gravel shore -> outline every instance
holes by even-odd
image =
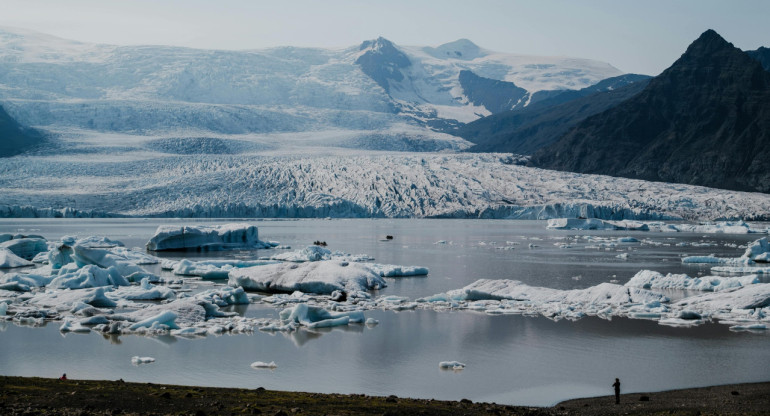
[[[613,396],[570,400],[549,408],[509,406],[486,403],[474,403],[468,400],[447,401],[354,395],[270,391],[260,388],[252,390],[163,385],[146,383],[129,383],[121,381],[89,381],[0,376],[0,415],[237,415],[248,414],[281,415],[549,415],[605,415],[618,414],[643,415],[770,415],[770,382],[763,383],[732,385],[651,393],[636,393],[621,395],[621,405],[615,405]]]

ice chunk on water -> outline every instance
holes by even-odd
[[[54,277],[40,276],[41,275],[31,274],[10,273],[0,276],[0,289],[26,292],[30,291],[32,287],[43,287],[49,284]]]
[[[742,257],[744,259],[748,259],[752,260],[756,262],[770,262],[770,243],[767,237],[764,237],[753,242],[749,244],[745,252]]]
[[[702,314],[709,314],[719,312],[734,312],[734,310],[745,310],[761,308],[766,308],[770,306],[770,284],[764,283],[759,283],[732,290],[728,290],[723,292],[709,293],[682,299],[672,304],[672,308],[693,310]]]
[[[23,267],[33,266],[34,264],[32,262],[22,258],[13,253],[12,251],[6,248],[0,248],[0,269],[14,268]]]
[[[108,297],[117,300],[121,299],[130,300],[156,300],[175,299],[177,294],[170,288],[151,284],[149,278],[143,278],[139,286],[134,286],[122,287],[107,294]]]
[[[158,227],[156,234],[146,243],[146,248],[151,251],[184,250],[220,250],[244,248],[264,248],[271,247],[271,244],[264,243],[258,240],[258,227],[244,223],[233,223],[217,226],[177,226],[167,225]]]
[[[278,263],[274,261],[256,260],[215,260],[193,261],[186,259],[176,262],[164,260],[163,265],[163,269],[172,270],[174,274],[186,276],[198,276],[204,279],[209,279],[213,280],[220,279],[227,279],[230,271],[237,268],[251,267]]]
[[[151,274],[132,261],[138,258],[133,255],[125,256],[128,251],[122,250],[123,255],[113,252],[107,248],[100,248],[87,244],[83,244],[79,241],[72,247],[73,251],[72,256],[78,266],[89,265],[96,265],[102,268],[113,268],[122,276],[129,281],[137,282],[146,277],[150,278],[154,281],[158,280],[157,276]]]
[[[1,243],[0,244],[0,249],[5,249],[10,250],[13,254],[26,260],[31,260],[39,253],[48,251],[48,246],[46,240],[42,238],[15,238]]]
[[[129,282],[121,275],[115,267],[111,267],[107,269],[102,268],[95,265],[87,265],[69,273],[66,267],[60,270],[60,274],[49,283],[48,287],[56,289],[78,289],[108,286],[128,286]]]
[[[256,361],[251,364],[251,367],[257,369],[268,369],[273,370],[277,368],[276,362],[272,361],[269,363],[264,362],[260,361]]]
[[[312,245],[297,251],[278,254],[270,257],[270,259],[275,260],[295,262],[302,262],[328,260],[332,259],[332,253],[330,250],[320,246]]]
[[[179,329],[175,322],[178,316],[175,312],[166,309],[158,314],[132,324],[129,328],[131,330],[136,330],[140,328],[157,328],[162,325],[167,328],[172,329]]]
[[[132,364],[136,365],[150,363],[157,361],[152,357],[147,357],[133,356],[131,360]]]
[[[627,230],[648,231],[649,227],[647,224],[635,221],[612,221],[593,218],[559,218],[548,220],[547,229],[570,230]]]
[[[706,277],[691,277],[685,274],[670,274],[664,275],[658,272],[647,270],[641,270],[624,285],[630,287],[639,287],[647,289],[683,289],[703,291],[718,291],[760,283],[759,278],[754,275],[735,277],[705,276]]]
[[[425,267],[415,266],[402,266],[396,265],[374,264],[367,264],[371,269],[383,277],[396,277],[419,276],[429,275],[429,269]]]
[[[364,313],[361,311],[339,312],[331,312],[320,307],[310,306],[304,303],[300,303],[293,307],[282,310],[279,315],[284,324],[291,323],[297,323],[309,328],[315,328],[339,326],[351,323],[365,323]]]
[[[387,286],[383,278],[365,265],[343,261],[328,260],[324,261],[301,263],[283,263],[232,270],[229,275],[229,285],[235,287],[240,286],[247,290],[274,292],[290,292],[299,291],[307,293],[330,294],[337,289],[351,293],[383,288]]]
[[[466,366],[465,364],[457,361],[443,361],[439,363],[439,367],[442,369],[457,370],[455,371],[463,370]]]

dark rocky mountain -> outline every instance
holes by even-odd
[[[760,62],[765,70],[770,71],[770,48],[761,47],[756,50],[745,51],[749,56]]]
[[[602,112],[639,93],[647,84],[650,77],[641,75],[629,74],[610,78],[592,86],[576,91],[569,91],[531,103],[527,107],[485,117],[461,127],[454,133],[476,144],[468,151],[477,152],[506,152],[522,154],[530,154],[542,147],[555,142],[571,128],[589,116]]]
[[[372,41],[366,41],[361,44],[360,50],[367,50],[354,62],[360,66],[362,71],[370,77],[387,92],[390,93],[390,79],[399,82],[405,78],[400,69],[411,66],[411,62],[405,54],[396,48],[394,44],[382,36],[377,39]]]
[[[554,144],[542,149],[533,155],[532,164],[543,168],[690,184],[729,189],[770,192],[770,73],[764,70],[760,63],[726,41],[712,29],[701,35],[672,66],[653,79],[641,93],[606,111],[585,119]]]
[[[459,81],[465,95],[472,104],[483,106],[493,114],[513,109],[528,95],[527,90],[521,88],[510,82],[495,80],[479,76],[468,70],[462,70],[459,74]]]
[[[24,128],[11,117],[7,113],[0,105],[0,157],[7,157],[19,154],[32,147],[41,143],[44,137],[37,132]]]

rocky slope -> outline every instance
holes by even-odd
[[[726,41],[713,30],[708,30],[701,35],[673,65],[651,81],[644,91],[613,108],[584,120],[554,144],[538,151],[533,157],[532,163],[543,168],[708,186],[728,189],[770,192],[770,105],[770,74],[755,60]]]

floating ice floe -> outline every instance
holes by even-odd
[[[115,248],[104,248],[98,247],[78,241],[72,248],[72,258],[77,266],[91,265],[96,265],[102,268],[113,268],[122,276],[127,280],[131,282],[137,282],[146,277],[154,281],[158,281],[158,277],[149,273],[134,261],[143,261],[144,257],[139,257],[128,251],[121,248],[117,251],[111,251]]]
[[[331,250],[316,245],[312,245],[296,251],[277,254],[270,257],[271,260],[276,260],[294,262],[309,262],[325,260],[329,260],[332,258],[332,254]]]
[[[61,310],[69,310],[74,304],[84,303],[99,308],[104,307],[108,308],[117,306],[116,302],[106,296],[104,287],[98,287],[93,289],[65,290],[56,290],[48,289],[44,292],[35,293],[32,297],[26,300],[27,304],[50,307],[54,307]]]
[[[750,274],[761,275],[770,274],[770,267],[743,267],[720,266],[716,267],[712,267],[711,270],[712,273],[719,273],[731,275],[737,275]]]
[[[279,314],[281,320],[284,325],[294,323],[309,328],[321,328],[347,325],[350,323],[365,323],[365,317],[363,311],[336,312],[332,312],[320,307],[310,306],[304,303],[300,303],[292,308],[283,309]]]
[[[439,363],[439,368],[444,369],[453,370],[457,371],[462,370],[466,367],[466,365],[457,361],[443,361]]]
[[[749,244],[745,252],[741,258],[751,260],[755,262],[759,262],[770,263],[770,243],[767,237],[764,237],[753,242]]]
[[[60,271],[58,275],[46,287],[53,289],[79,289],[110,286],[127,286],[130,284],[118,271],[114,266],[106,269],[91,264],[78,268],[73,264],[64,266]]]
[[[258,239],[258,227],[244,223],[232,223],[218,226],[177,226],[167,225],[158,227],[155,234],[146,244],[146,248],[151,251],[194,250],[224,250],[231,249],[264,248],[273,247],[270,243],[263,242]]]
[[[755,275],[735,277],[708,276],[702,277],[691,277],[685,274],[670,274],[664,275],[658,272],[647,270],[641,270],[624,285],[630,287],[638,287],[646,289],[674,289],[687,290],[710,291],[718,291],[735,288],[760,283],[759,278]]]
[[[24,267],[33,266],[34,263],[18,256],[10,250],[6,248],[0,248],[0,269],[4,269]]]
[[[258,266],[277,263],[273,261],[257,260],[215,260],[193,261],[186,259],[178,261],[164,260],[161,267],[165,270],[171,270],[174,274],[184,276],[197,276],[206,279],[212,280],[227,279],[230,271],[238,268],[242,268]]]
[[[683,257],[681,261],[686,264],[747,264],[751,262],[749,259],[737,258],[722,258],[716,257],[712,255],[706,256],[689,256]]]
[[[14,237],[13,239],[0,243],[0,249],[7,249],[17,256],[30,261],[39,253],[48,251],[48,246],[46,240],[41,237],[37,237],[33,238],[25,237],[18,238]]]
[[[172,300],[176,298],[175,292],[171,288],[151,284],[148,278],[143,278],[139,286],[127,286],[121,287],[106,294],[109,298],[117,300],[123,299],[128,300]]]
[[[257,362],[253,362],[250,366],[255,369],[268,369],[273,370],[277,368],[276,362],[272,361],[269,363],[264,362],[260,361],[255,361]]]
[[[372,263],[366,265],[371,269],[382,277],[397,277],[420,276],[429,275],[429,269],[425,267],[415,266],[409,266],[389,265]]]
[[[133,356],[131,360],[132,364],[137,365],[141,364],[152,363],[156,361],[155,358],[151,357],[147,357]]]
[[[330,294],[336,290],[344,291],[350,294],[359,294],[366,297],[365,291],[384,288],[387,284],[380,275],[364,264],[332,260],[301,263],[283,263],[232,270],[229,274],[229,285],[235,287],[240,286],[247,290],[270,292],[290,292],[299,291],[307,293]]]
[[[593,218],[584,219],[572,218],[559,218],[548,220],[547,228],[561,230],[624,230],[649,231],[648,225],[644,223],[636,221],[612,221]]]
[[[43,276],[34,274],[10,273],[0,276],[0,290],[8,290],[22,292],[28,292],[33,288],[44,287],[49,284],[54,277]]]

